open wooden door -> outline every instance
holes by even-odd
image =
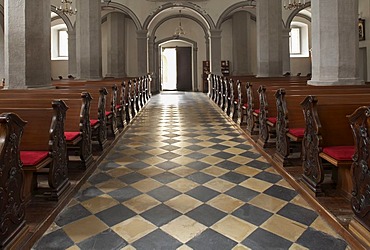
[[[176,52],[177,60],[177,90],[180,91],[192,91],[192,60],[191,47],[178,47],[176,48],[177,54]]]

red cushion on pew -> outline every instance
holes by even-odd
[[[353,146],[332,146],[330,147],[324,147],[323,150],[324,153],[337,160],[352,160],[352,156],[354,155],[355,151],[355,147]]]
[[[257,109],[253,111],[254,113],[259,114],[260,113],[260,109]]]
[[[277,118],[275,117],[268,117],[267,120],[272,123],[275,124],[276,124]]]
[[[98,124],[99,122],[99,120],[92,119],[91,118],[90,123],[92,127]]]
[[[234,99],[234,104],[238,104],[239,100],[238,99]]]
[[[305,128],[292,128],[291,130],[290,128],[288,132],[294,136],[299,137],[303,137],[304,135]]]
[[[105,114],[107,116],[111,115],[113,113],[110,111],[106,111]]]
[[[243,106],[243,108],[248,108],[248,103],[244,103]]]
[[[80,132],[64,132],[65,138],[66,136],[66,141],[71,141],[77,138],[80,134]]]
[[[31,166],[36,165],[48,157],[49,152],[45,151],[20,151],[20,158],[23,163],[24,166]]]
[[[118,109],[122,108],[122,105],[118,104],[116,106],[117,110]]]

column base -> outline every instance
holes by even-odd
[[[364,83],[364,81],[363,80],[355,79],[334,79],[330,80],[310,80],[306,83],[309,85],[318,86],[323,86],[348,85],[363,85]]]

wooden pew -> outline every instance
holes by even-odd
[[[24,236],[28,231],[25,221],[25,204],[23,191],[24,183],[24,175],[20,158],[20,150],[19,148],[24,127],[27,123],[14,113],[5,113],[0,115],[0,161],[2,174],[0,176],[1,203],[0,210],[0,248],[4,249],[13,241],[18,237]]]
[[[90,94],[86,92],[79,95],[80,99],[68,99],[64,94],[49,92],[42,90],[31,90],[27,91],[21,90],[0,90],[0,99],[39,99],[48,100],[51,102],[52,99],[61,99],[66,102],[67,106],[69,107],[68,114],[66,118],[65,129],[65,134],[67,141],[68,150],[73,156],[75,151],[77,151],[80,158],[80,166],[85,169],[90,167],[94,162],[92,151],[92,140],[91,142],[92,132],[90,118],[90,106],[92,98]]]
[[[304,87],[285,87],[285,89],[277,89],[275,92],[275,87],[269,89],[266,93],[266,99],[268,99],[268,110],[266,110],[266,118],[261,117],[262,120],[266,121],[269,117],[268,113],[272,110],[273,113],[276,108],[276,151],[274,155],[275,162],[284,166],[294,165],[298,162],[298,158],[293,158],[290,153],[292,149],[291,144],[292,143],[297,145],[300,152],[300,143],[303,139],[305,123],[300,104],[306,96],[312,94],[316,95],[325,94],[325,95],[332,94],[340,94],[344,92],[351,93],[362,93],[365,87],[337,86],[324,86],[320,87],[310,86]],[[263,141],[268,138],[261,138],[262,144],[263,146]],[[274,95],[275,103],[272,99],[272,95]],[[292,94],[286,94],[286,90],[290,93]],[[262,128],[267,127],[262,125]],[[261,135],[265,135],[262,132]]]
[[[25,175],[25,185],[24,194],[26,201],[30,200],[32,191],[37,184],[36,177],[37,174],[48,174],[48,188],[36,189],[46,198],[52,200],[58,200],[70,184],[68,177],[68,168],[67,145],[64,135],[66,112],[68,108],[64,102],[59,100],[51,101],[28,99],[23,99],[20,105],[19,100],[8,100],[0,99],[0,113],[8,112],[15,113],[27,121],[22,137],[20,147],[20,154],[23,164],[23,168]],[[24,108],[26,102],[27,108]],[[16,103],[18,101],[18,106]]]
[[[350,231],[369,246],[370,244],[370,215],[369,211],[370,207],[370,198],[369,193],[370,179],[369,175],[370,153],[369,135],[370,127],[370,106],[363,106],[355,110],[352,114],[348,116],[349,122],[352,130],[355,143],[355,152],[351,169],[353,188],[351,203],[352,209],[354,216],[349,225]]]
[[[304,137],[302,141],[302,150],[303,182],[312,190],[315,195],[319,195],[323,192],[321,188],[324,180],[324,170],[322,160],[324,159],[338,168],[338,189],[342,191],[345,196],[349,197],[352,190],[352,183],[350,179],[350,167],[352,163],[352,156],[354,152],[354,143],[351,129],[347,119],[347,115],[351,114],[355,109],[361,106],[370,104],[370,94],[345,94],[341,95],[333,95],[307,96],[301,104],[305,120],[305,128]]]

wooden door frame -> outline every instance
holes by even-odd
[[[176,40],[181,42],[188,47],[192,47],[192,91],[199,91],[200,87],[198,82],[197,81],[197,69],[198,65],[197,60],[197,54],[198,50],[197,46],[197,42],[187,38],[183,37],[176,38],[172,37],[167,37],[155,43],[154,47],[157,52],[158,53],[154,53],[154,61],[156,64],[155,69],[155,73],[158,77],[158,81],[160,91],[161,89],[161,83],[162,85],[161,78],[162,78],[161,73],[161,54],[163,45],[171,41],[175,41]],[[174,49],[177,46],[173,46]]]

